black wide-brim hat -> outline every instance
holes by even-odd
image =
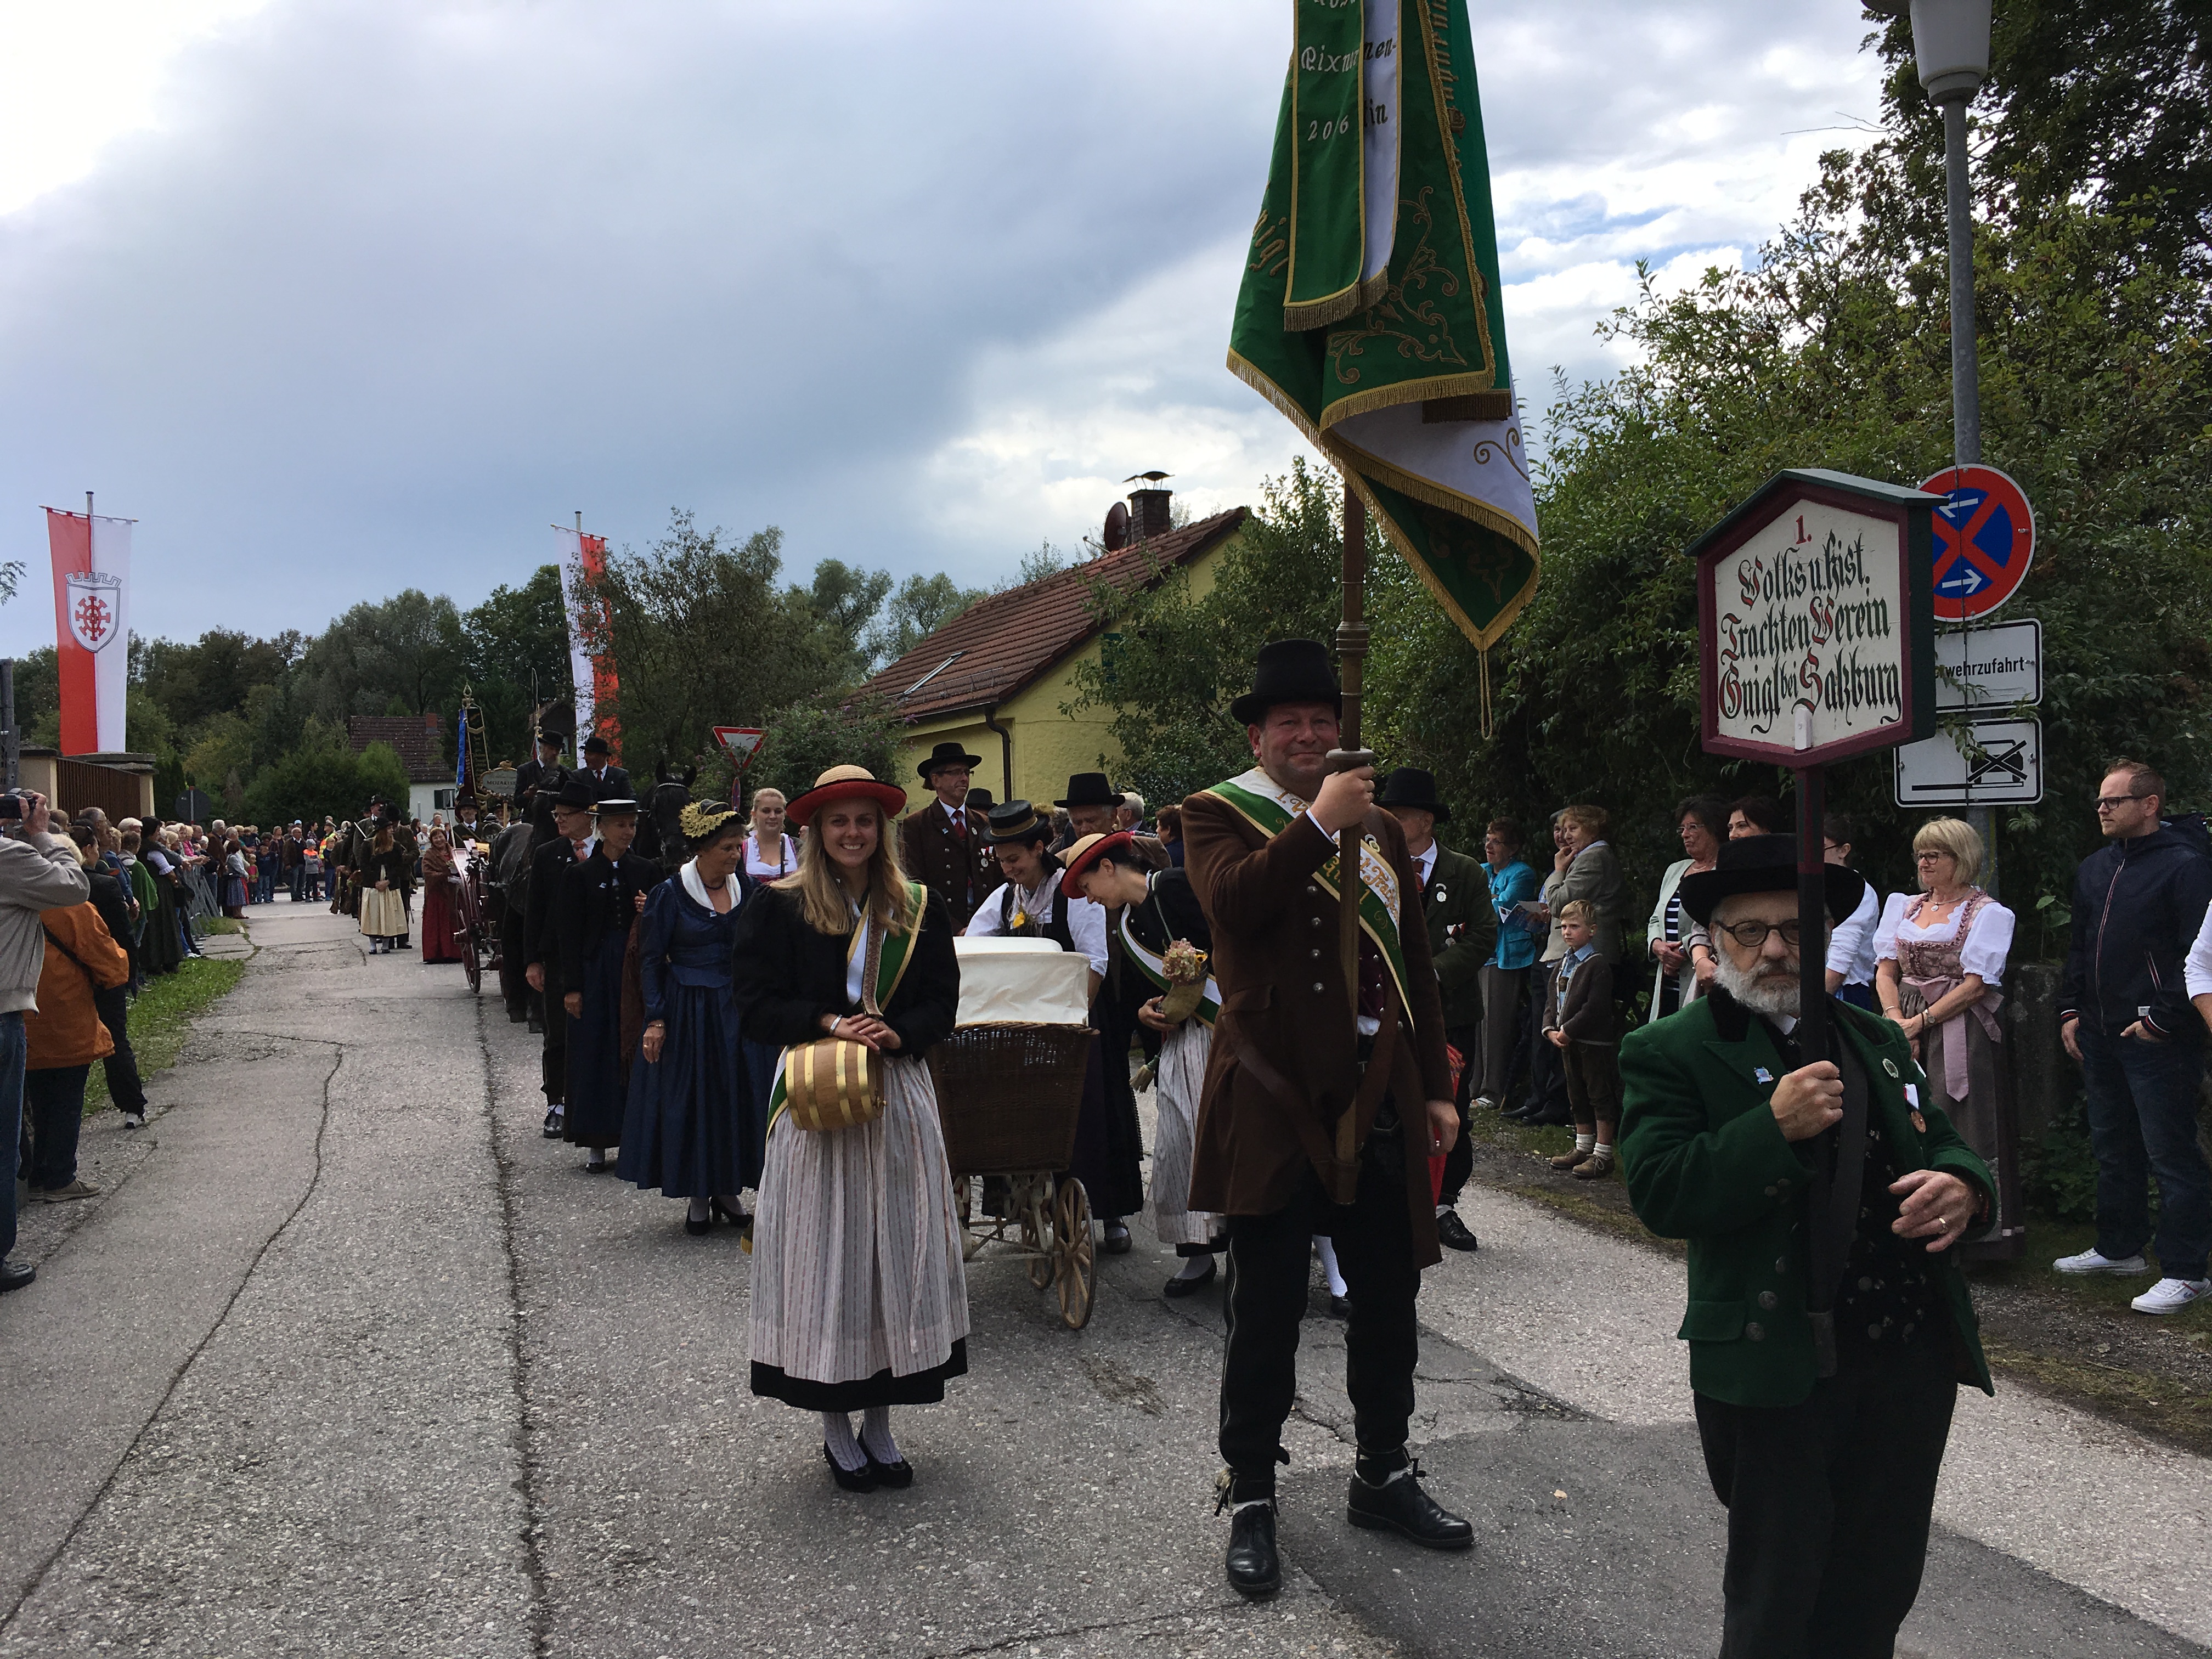
[[[1684,910],[1699,923],[1710,925],[1714,910],[1723,898],[1740,894],[1784,891],[1794,893],[1797,889],[1796,838],[1789,835],[1765,835],[1723,842],[1713,870],[1684,875],[1678,888]],[[1832,923],[1847,920],[1863,902],[1868,885],[1862,877],[1844,866],[1823,864],[1826,903]]]
[[[1106,774],[1100,772],[1074,774],[1068,779],[1068,797],[1056,801],[1053,805],[1064,808],[1085,806],[1119,806],[1122,804],[1120,793],[1111,788]]]
[[[1051,819],[1025,799],[1013,799],[992,807],[988,814],[988,840],[993,845],[1028,842],[1038,839],[1049,840],[1054,831]]]
[[[598,793],[590,781],[576,774],[570,774],[563,779],[553,798],[555,806],[575,809],[591,809],[598,805]]]
[[[1256,659],[1254,690],[1231,702],[1229,711],[1238,723],[1249,726],[1261,723],[1269,707],[1284,703],[1328,703],[1341,714],[1341,692],[1328,647],[1319,641],[1293,639],[1272,641],[1261,647]]]
[[[929,781],[936,770],[945,768],[963,766],[971,769],[981,765],[981,757],[965,752],[963,744],[949,741],[938,744],[929,757],[919,763],[916,770],[925,781]]]
[[[1439,824],[1450,823],[1449,809],[1437,799],[1434,777],[1428,770],[1414,768],[1397,768],[1389,772],[1375,803],[1384,809],[1401,807],[1430,811]]]
[[[607,754],[611,752],[610,744],[603,736],[594,733],[586,738],[581,744],[581,752]]]

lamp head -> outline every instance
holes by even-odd
[[[1971,100],[1988,75],[1990,52],[1992,0],[1910,0],[1910,17],[1918,79],[1931,100],[1940,104],[1954,100]]]

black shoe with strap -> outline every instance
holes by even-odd
[[[848,1470],[841,1464],[825,1442],[822,1449],[836,1486],[847,1492],[866,1492],[874,1491],[878,1485],[877,1466],[870,1460],[865,1461],[858,1470]]]
[[[1448,1248],[1466,1252],[1473,1252],[1478,1249],[1478,1239],[1454,1209],[1448,1208],[1437,1217],[1436,1224],[1439,1243]]]
[[[1401,1472],[1376,1486],[1355,1473],[1350,1483],[1346,1516],[1352,1525],[1364,1528],[1395,1531],[1419,1546],[1437,1550],[1458,1550],[1472,1547],[1473,1530],[1470,1522],[1444,1510],[1420,1487],[1419,1463],[1408,1462]]]
[[[1281,1569],[1276,1539],[1276,1504],[1272,1498],[1246,1504],[1234,1511],[1224,1565],[1228,1583],[1243,1595],[1255,1599],[1272,1595],[1281,1588]]]

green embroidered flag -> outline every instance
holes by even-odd
[[[1456,624],[1480,648],[1495,642],[1534,592],[1539,565],[1532,483],[1514,401],[1500,310],[1495,228],[1465,0],[1294,0],[1294,40],[1269,176],[1232,326],[1229,367],[1282,410],[1340,468]],[[1347,100],[1358,111],[1358,144],[1341,126]]]

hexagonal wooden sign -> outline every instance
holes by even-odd
[[[1780,471],[1695,545],[1700,627],[1703,746],[1709,750],[1802,769],[1926,737],[1935,729],[1930,515],[1944,498],[1854,476],[1815,468]]]

